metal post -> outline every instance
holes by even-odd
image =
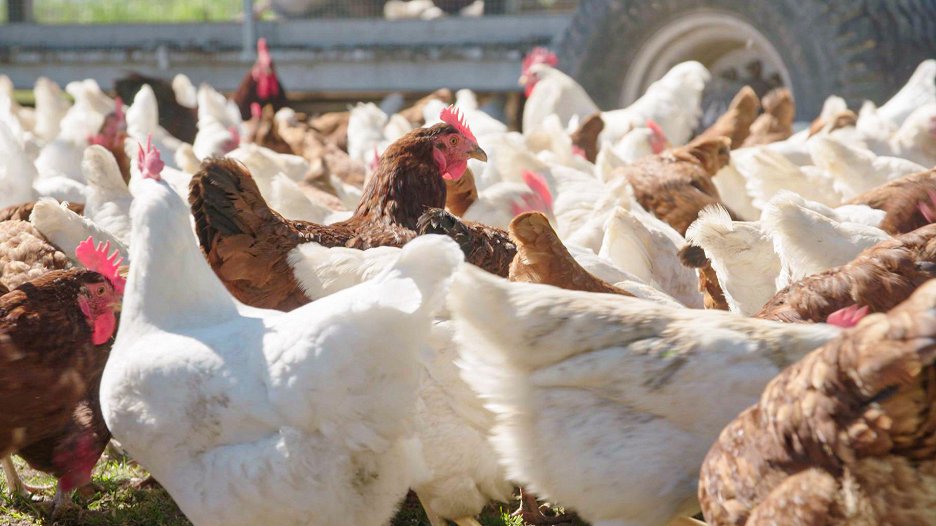
[[[243,0],[242,44],[242,59],[246,61],[253,61],[256,57],[255,53],[256,39],[256,23],[253,11],[254,4],[253,0]]]

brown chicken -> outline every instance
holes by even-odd
[[[249,173],[242,164],[229,160],[208,160],[191,180],[189,201],[195,221],[198,239],[209,263],[230,292],[240,301],[256,307],[290,310],[309,302],[298,286],[287,259],[288,253],[300,243],[315,242],[328,247],[340,246],[363,249],[379,246],[401,246],[417,235],[417,221],[426,209],[445,206],[445,178],[460,178],[467,167],[468,158],[487,159],[456,111],[445,109],[442,122],[431,127],[413,130],[388,147],[380,159],[379,166],[365,188],[360,203],[349,220],[325,226],[302,221],[286,220],[267,205]]]
[[[633,295],[590,274],[574,259],[557,235],[544,214],[537,212],[526,212],[514,218],[509,225],[509,232],[517,247],[517,253],[509,268],[509,279],[513,281],[546,284],[570,290],[577,290],[589,292],[617,294],[629,296]]]
[[[887,213],[879,228],[893,235],[909,232],[932,222],[923,213],[920,205],[934,206],[933,197],[929,194],[936,191],[936,168],[927,171],[909,175],[899,178],[877,187],[855,197],[845,204],[864,204],[877,209],[883,210]]]
[[[30,216],[37,201],[33,201],[9,206],[0,210],[0,222],[10,220],[29,221]],[[67,202],[68,209],[80,215],[83,215],[84,203],[75,203]]]
[[[784,140],[793,135],[793,123],[795,115],[795,104],[791,92],[786,88],[776,88],[765,95],[761,102],[764,111],[751,125],[748,136],[743,143],[743,147],[767,144]]]
[[[117,322],[124,282],[117,274],[118,262],[106,258],[106,247],[102,258],[100,252],[90,260],[79,255],[82,260],[103,273],[85,269],[53,270],[0,296],[0,404],[5,409],[0,415],[0,456],[4,457],[4,471],[10,489],[21,493],[25,491],[7,456],[18,451],[35,468],[50,472],[60,480],[53,505],[58,506],[64,503],[67,492],[90,482],[91,471],[110,438],[100,413],[97,392]]]
[[[729,138],[718,138],[693,142],[688,145],[643,158],[630,165],[616,169],[612,176],[626,177],[633,188],[636,199],[647,210],[652,212],[660,219],[668,223],[682,235],[697,217],[699,212],[708,205],[720,203],[720,196],[711,178],[730,161]]]
[[[248,130],[244,141],[262,146],[278,153],[287,154],[297,154],[290,145],[280,134],[278,128],[278,124],[274,118],[275,112],[270,104],[261,108],[260,103],[254,103],[251,108],[251,119],[245,123]]]
[[[705,309],[730,310],[716,273],[705,253],[701,247],[686,244],[679,250],[678,255],[681,263],[686,267],[698,269],[699,279],[699,291],[703,293],[703,303]]]
[[[572,142],[573,150],[581,155],[587,160],[593,163],[596,161],[599,149],[598,142],[598,137],[603,130],[605,125],[600,112],[596,112],[583,120],[579,126],[579,128],[570,135]]]
[[[457,242],[465,256],[466,261],[489,272],[506,278],[509,274],[509,268],[517,252],[516,248],[508,233],[501,229],[470,221],[463,221],[440,207],[428,211],[419,218],[417,229],[418,235],[431,234],[447,235]]]
[[[914,290],[928,280],[936,277],[936,223],[881,242],[863,251],[851,262],[802,279],[777,292],[754,317],[785,322],[823,322],[833,312],[854,304],[868,307],[871,312],[885,312],[910,296]]]
[[[725,113],[720,116],[711,126],[696,137],[695,141],[702,141],[722,137],[728,137],[731,141],[731,149],[739,148],[748,136],[752,124],[758,116],[758,112],[760,108],[760,102],[754,90],[749,86],[744,86],[734,97]]]
[[[872,315],[790,367],[769,383],[758,404],[744,411],[724,429],[702,465],[698,497],[708,524],[715,526],[913,525],[936,524],[936,383],[936,281],[930,281],[889,313]]]
[[[470,169],[466,169],[464,175],[457,180],[446,180],[446,201],[445,208],[451,213],[458,217],[462,217],[468,209],[478,198],[478,193],[477,188],[473,174]]]
[[[835,130],[848,127],[853,127],[857,124],[858,116],[852,110],[845,110],[835,114],[828,121],[818,116],[811,124],[809,129],[808,136],[811,137],[819,132],[829,133]]]
[[[159,78],[151,77],[134,72],[114,82],[114,89],[120,98],[126,101],[133,101],[136,94],[143,86],[148,84],[152,88],[158,104],[158,119],[159,125],[175,137],[186,143],[193,143],[197,132],[197,108],[188,107],[181,104],[177,99],[171,83]]]
[[[260,38],[257,42],[257,59],[251,69],[243,78],[237,89],[231,98],[239,108],[243,120],[251,119],[251,107],[252,103],[258,103],[262,106],[272,105],[274,112],[287,105],[287,98],[286,93],[278,76],[265,38]]]
[[[115,101],[115,111],[106,116],[98,133],[89,137],[88,142],[92,145],[99,145],[105,148],[114,156],[124,182],[129,184],[130,176],[130,159],[126,152],[125,143],[128,137],[126,116],[124,110],[122,99],[118,96]]]

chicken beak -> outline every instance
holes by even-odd
[[[525,86],[529,80],[527,75],[521,75],[518,80],[518,84],[521,86]]]
[[[486,163],[488,159],[486,153],[479,146],[475,145],[474,149],[473,149],[468,152],[468,157],[476,159]]]

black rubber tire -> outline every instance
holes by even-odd
[[[857,108],[865,98],[881,104],[900,88],[920,62],[936,56],[936,0],[766,0],[583,0],[570,25],[557,44],[561,68],[578,80],[602,109],[620,107],[619,97],[627,75],[627,67],[645,41],[672,21],[693,11],[727,12],[756,27],[781,55],[790,75],[799,120],[813,119],[827,96],[837,93]]]

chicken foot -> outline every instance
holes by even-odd
[[[73,492],[71,491],[63,491],[60,485],[58,485],[52,501],[52,508],[51,515],[52,519],[56,519],[69,510],[77,508],[77,507],[72,501],[71,496]]]
[[[46,491],[52,489],[53,485],[45,486],[35,486],[24,483],[19,476],[12,461],[12,457],[9,455],[2,458],[2,466],[8,490],[12,496],[16,494],[26,498],[30,498],[31,494]]]

